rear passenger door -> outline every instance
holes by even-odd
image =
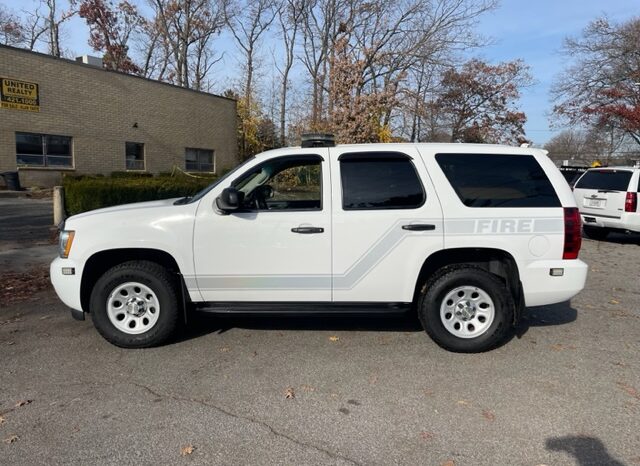
[[[443,248],[442,210],[424,165],[414,147],[403,147],[401,151],[353,149],[346,146],[330,150],[331,158],[333,208],[332,213],[332,278],[333,302],[371,302],[404,303],[413,301],[416,278],[426,256]]]

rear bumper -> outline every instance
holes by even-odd
[[[585,286],[588,268],[587,264],[580,260],[546,260],[533,262],[520,272],[526,307],[533,306],[547,305],[567,301],[579,293]],[[562,268],[565,273],[561,276],[550,276],[550,269]]]
[[[581,216],[583,225],[597,227],[640,232],[640,213],[628,213],[620,212],[620,217],[616,218],[613,216],[607,216],[596,213],[581,212]]]
[[[68,259],[57,258],[50,264],[50,274],[51,282],[58,296],[65,305],[69,307],[74,311],[82,313],[82,309],[80,295],[82,269],[72,260]],[[62,268],[73,268],[75,273],[72,275],[63,275]]]

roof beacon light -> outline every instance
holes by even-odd
[[[327,133],[306,133],[301,136],[301,147],[306,148],[331,147],[335,147],[335,138],[333,134]]]

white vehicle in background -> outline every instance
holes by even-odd
[[[193,197],[104,208],[67,218],[60,235],[60,256],[51,263],[51,278],[58,295],[80,320],[89,312],[98,331],[113,344],[131,348],[158,345],[168,340],[189,312],[360,312],[363,319],[375,312],[416,310],[427,333],[441,346],[452,351],[475,352],[491,349],[505,338],[525,307],[565,302],[584,288],[588,266],[578,258],[581,243],[580,216],[568,184],[544,151],[532,148],[466,144],[392,144],[334,145],[332,138],[316,136],[303,140],[302,147],[282,148],[257,155]]]
[[[629,232],[640,232],[640,212],[638,206],[638,193],[640,189],[640,167],[607,167],[590,169],[579,178],[574,187],[574,196],[582,217],[584,233],[588,237],[601,240],[606,238],[611,231]]]

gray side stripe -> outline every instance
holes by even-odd
[[[376,243],[372,246],[342,274],[333,275],[333,289],[351,289],[360,281],[382,260],[389,254],[408,236],[435,236],[442,235],[442,220],[426,219],[400,219],[391,226]],[[331,289],[331,274],[318,274],[316,275],[256,275],[252,276],[244,275],[216,275],[198,276],[197,279],[184,277],[189,289],[199,286],[201,290],[229,290],[240,289],[263,290],[310,290]],[[435,230],[426,232],[403,230],[400,226],[408,223],[428,223],[437,225]]]
[[[437,236],[443,234],[443,220],[427,219],[399,219],[388,230],[343,273],[333,275],[333,289],[352,289],[363,279],[408,236]],[[303,275],[209,275],[184,277],[188,290],[215,290],[219,291],[244,289],[257,290],[326,290],[332,288],[332,278],[330,274]],[[444,222],[444,229],[447,235],[499,235],[503,236],[541,234],[562,234],[564,230],[564,221],[560,218],[504,218],[498,219],[483,218],[479,219],[448,220]],[[436,225],[436,230],[421,232],[402,230],[401,225],[409,223],[428,223]]]

